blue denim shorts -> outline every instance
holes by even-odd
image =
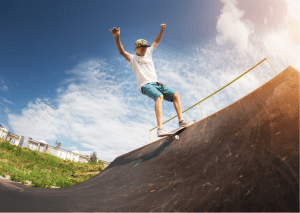
[[[173,95],[176,92],[164,85],[156,82],[153,82],[151,83],[146,84],[141,87],[142,94],[143,94],[153,99],[154,99],[155,102],[157,98],[162,95],[164,99],[170,102],[173,102]]]

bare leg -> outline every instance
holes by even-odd
[[[183,117],[182,119],[182,111],[180,102],[179,95],[176,91],[173,96],[173,104],[175,109],[177,113],[179,122],[182,121]]]
[[[155,109],[157,120],[158,128],[161,128],[162,126],[162,109],[163,95],[159,96],[156,100],[155,105]]]

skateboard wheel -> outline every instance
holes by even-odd
[[[174,137],[177,139],[179,139],[179,136],[177,135]]]

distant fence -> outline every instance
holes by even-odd
[[[202,110],[201,105],[200,103],[214,95],[218,92],[220,91],[234,82],[243,76],[247,73],[249,72],[264,61],[266,60],[270,65],[276,74],[277,76],[277,73],[274,68],[270,62],[267,58],[265,58],[259,62],[255,65],[246,71],[235,79],[224,86],[210,95],[200,101],[196,103],[190,107],[183,111],[181,112],[183,113],[189,110],[195,106],[199,104],[202,116],[202,118],[204,118]],[[159,126],[156,126],[150,130],[150,144],[152,141],[151,131],[157,128]],[[164,124],[168,122],[177,117],[177,115],[175,115],[175,116],[164,122],[162,123]]]

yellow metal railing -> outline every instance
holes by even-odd
[[[218,92],[220,91],[234,82],[243,76],[247,73],[249,72],[264,61],[266,60],[270,65],[276,74],[277,76],[277,73],[274,68],[271,64],[267,58],[265,58],[259,62],[255,65],[246,71],[235,79],[224,86],[215,92],[198,102],[193,105],[182,112],[183,113],[189,110],[195,106],[199,104],[202,116],[204,119],[202,110],[201,105],[200,103],[214,95]],[[151,131],[157,128],[159,126],[156,126],[150,130],[150,143],[152,142]],[[177,117],[177,115],[175,115],[175,116],[164,122],[162,123],[164,124]]]

